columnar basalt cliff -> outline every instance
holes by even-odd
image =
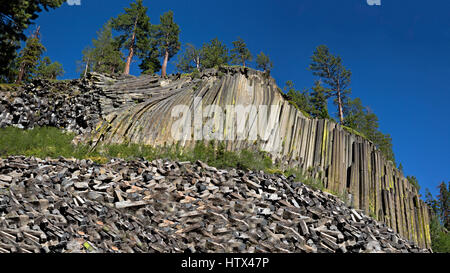
[[[77,140],[90,142],[93,146],[102,143],[138,143],[156,146],[177,143],[186,146],[193,146],[197,140],[214,139],[224,141],[228,150],[240,150],[244,148],[252,148],[266,151],[283,166],[301,167],[305,173],[322,180],[329,191],[348,196],[348,202],[355,208],[385,223],[404,238],[417,242],[420,247],[430,247],[429,217],[427,207],[419,197],[418,192],[394,166],[391,162],[386,160],[374,144],[360,136],[348,132],[338,124],[328,120],[310,119],[287,100],[272,78],[265,73],[246,68],[234,67],[207,70],[198,75],[172,75],[165,79],[156,76],[126,77],[115,77],[93,74],[82,84],[83,88],[90,88],[89,101],[83,101],[90,108],[87,114],[95,118],[79,124],[82,120],[76,109],[76,103],[69,104],[67,112],[75,113],[71,128],[83,128]],[[9,95],[0,97],[0,107],[12,113],[0,113],[0,126],[15,125],[12,112],[16,111],[14,98]],[[252,138],[255,131],[261,130],[259,118],[262,112],[269,113],[269,125],[266,135],[256,134],[256,139]],[[256,114],[235,114],[236,107],[255,106]],[[173,115],[175,108],[184,105],[190,115]],[[38,115],[30,115],[31,119],[42,120],[38,117],[47,113],[43,112]],[[84,128],[87,123],[92,127],[90,132]],[[22,127],[30,128],[28,120]],[[209,107],[208,105],[218,106],[221,110]]]
[[[418,192],[392,163],[386,160],[374,144],[360,136],[348,132],[338,124],[327,120],[312,119],[308,118],[284,97],[276,85],[275,81],[264,73],[245,68],[223,68],[206,71],[196,78],[176,76],[163,81],[156,77],[146,77],[116,80],[111,78],[100,77],[97,83],[106,95],[101,99],[104,121],[99,124],[94,139],[114,143],[126,142],[153,145],[160,145],[178,142],[172,130],[174,123],[180,121],[180,117],[172,117],[172,109],[178,105],[187,105],[193,115],[185,119],[185,124],[190,124],[191,139],[179,141],[182,145],[194,145],[196,131],[194,114],[209,105],[217,105],[224,109],[231,105],[237,106],[260,105],[278,106],[273,113],[277,126],[265,140],[260,137],[255,141],[245,140],[255,128],[257,121],[249,115],[243,117],[224,110],[222,120],[217,112],[212,112],[206,117],[223,122],[222,126],[203,129],[203,134],[215,134],[218,127],[228,150],[238,150],[252,146],[271,153],[274,159],[287,166],[299,166],[312,175],[323,180],[326,188],[340,194],[348,194],[352,206],[386,223],[404,237],[417,242],[422,246],[430,247],[429,218],[426,206],[419,198]],[[238,140],[237,120],[245,118],[243,140]],[[202,104],[196,103],[195,98],[202,98]]]

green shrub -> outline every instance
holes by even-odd
[[[285,171],[284,174],[287,178],[288,177],[294,174],[296,178],[293,180],[297,182],[302,182],[303,184],[307,185],[312,188],[318,190],[325,190],[325,188],[322,181],[309,176],[305,175],[301,168],[290,168]]]

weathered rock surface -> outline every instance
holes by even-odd
[[[290,252],[430,252],[402,238],[383,223],[377,222],[360,211],[347,207],[342,201],[327,193],[312,190],[301,183],[293,182],[293,177],[235,170],[218,170],[203,163],[175,162],[159,160],[151,162],[114,160],[104,165],[97,165],[90,161],[65,159],[43,160],[35,158],[9,157],[0,161],[0,253],[17,252],[236,252],[240,253],[271,252],[279,253]]]
[[[95,88],[88,79],[82,80],[74,80],[66,82],[54,82],[38,79],[27,85],[17,89],[13,92],[0,92],[0,128],[9,126],[13,126],[24,129],[29,129],[39,126],[51,126],[60,128],[80,134],[90,132],[100,118],[100,105],[98,101],[98,97],[101,91]]]
[[[128,77],[115,77],[93,74],[87,79],[67,85],[70,91],[73,86],[80,92],[62,92],[67,94],[57,94],[46,89],[55,89],[47,83],[38,83],[15,95],[0,93],[0,127],[11,125],[28,128],[38,125],[53,125],[83,134],[77,139],[94,143],[137,143],[155,145],[175,143],[171,128],[179,118],[172,118],[172,111],[176,105],[186,105],[193,114],[201,107],[194,103],[195,98],[202,97],[202,106],[216,105],[225,110],[227,105],[275,105],[279,107],[274,113],[278,128],[270,131],[267,138],[248,141],[237,139],[237,121],[243,122],[243,136],[249,136],[257,123],[254,119],[244,116],[237,117],[228,111],[224,116],[221,133],[229,151],[252,147],[270,152],[273,158],[285,166],[301,167],[308,175],[321,179],[328,190],[348,196],[353,207],[384,222],[396,232],[424,247],[431,247],[428,210],[417,191],[391,162],[386,160],[372,142],[350,133],[331,121],[307,118],[284,98],[273,79],[264,73],[250,69],[226,67],[204,71],[198,78],[183,77],[175,74],[165,80],[156,76]],[[192,125],[190,132],[195,135],[194,120],[188,117],[185,122]],[[195,139],[181,141],[180,145],[193,146]],[[206,128],[206,134],[214,134],[216,128]],[[214,113],[210,118],[217,120]]]

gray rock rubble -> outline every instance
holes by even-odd
[[[44,160],[35,158],[10,157],[0,160],[0,253],[20,252],[212,252],[256,253],[271,252],[279,253],[368,252],[374,253],[391,252],[430,252],[402,238],[385,225],[347,206],[333,195],[320,191],[313,190],[291,177],[239,170],[218,170],[199,161],[195,163],[158,160],[151,162],[140,160],[127,162],[116,158],[104,165],[98,165],[89,160],[53,159]]]

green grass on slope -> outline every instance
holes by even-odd
[[[74,134],[65,133],[56,128],[48,127],[38,128],[31,130],[23,130],[12,127],[0,129],[0,156],[17,155],[33,156],[42,158],[49,157],[57,157],[61,156],[66,157],[74,157],[81,158],[88,153],[89,147],[81,145],[77,147],[71,144]]]
[[[75,135],[71,133],[67,133],[53,127],[43,127],[30,130],[24,130],[13,127],[0,129],[0,157],[5,157],[15,155],[35,156],[41,158],[55,158],[62,156],[67,158],[90,159],[98,163],[106,163],[112,158],[122,158],[128,160],[143,158],[150,161],[156,159],[165,159],[181,161],[189,161],[194,162],[199,159],[211,166],[224,169],[233,168],[245,170],[262,171],[269,173],[275,173],[287,176],[295,174],[296,180],[317,189],[324,190],[322,183],[318,180],[305,177],[301,169],[290,169],[286,171],[280,170],[279,166],[275,165],[270,158],[265,152],[250,150],[243,150],[239,152],[227,151],[223,143],[216,143],[210,142],[207,146],[201,142],[196,144],[194,148],[183,148],[177,145],[158,147],[154,147],[136,144],[130,144],[102,145],[91,151],[89,146],[85,145],[73,145],[72,141]]]

